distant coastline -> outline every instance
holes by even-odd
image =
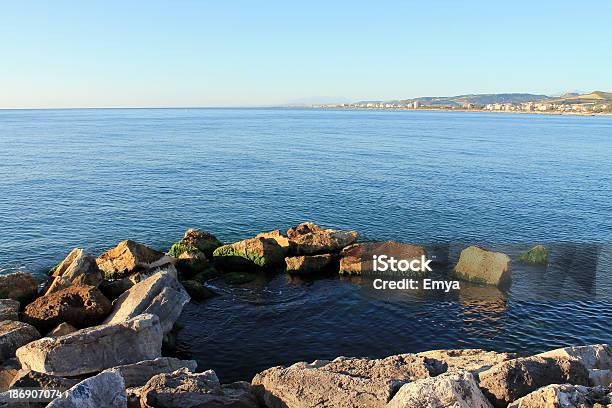
[[[453,112],[493,113],[516,114],[528,114],[560,116],[612,116],[612,112],[579,112],[543,111],[514,111],[477,109],[457,108],[435,108],[431,107],[414,109],[415,108],[387,108],[343,107],[318,106],[286,106],[287,109],[306,109],[329,110],[365,111],[428,111]]]

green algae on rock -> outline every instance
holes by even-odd
[[[284,256],[285,252],[275,239],[259,237],[252,238],[219,247],[212,253],[216,263],[221,266],[242,267],[250,267],[254,266],[263,268],[267,268],[281,265],[284,261]]]
[[[194,254],[192,253],[202,252],[206,257],[210,258],[215,249],[223,245],[215,236],[207,232],[195,229],[188,229],[181,240],[172,245],[169,251],[170,255],[177,258],[184,253]]]
[[[546,265],[548,260],[548,251],[546,247],[542,245],[536,245],[528,251],[521,255],[519,259],[522,262],[533,264],[537,264]]]

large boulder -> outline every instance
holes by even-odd
[[[26,307],[23,313],[23,320],[38,328],[41,332],[45,333],[51,330],[61,323],[66,322],[75,327],[82,328],[98,324],[108,315],[111,309],[111,303],[95,286],[70,286],[56,292],[40,297]]]
[[[20,302],[12,299],[0,299],[0,321],[9,320],[19,320],[18,314],[20,307]]]
[[[65,322],[60,324],[48,333],[47,336],[56,337],[63,336],[74,332],[78,330],[78,329],[68,323],[65,323]]]
[[[505,407],[510,403],[532,392],[541,387],[551,384],[562,384],[567,383],[579,385],[588,385],[588,371],[578,360],[563,357],[555,358],[547,358],[536,356],[531,357],[519,358],[501,363],[494,366],[490,369],[479,374],[480,382],[480,388],[495,407]]]
[[[258,408],[257,403],[248,383],[237,383],[226,386],[221,385],[214,371],[210,370],[200,373],[192,373],[183,368],[171,373],[160,374],[152,378],[147,383],[140,392],[141,407],[146,408],[152,407],[161,408],[189,408],[202,407],[221,408],[225,407],[232,408]]]
[[[321,254],[319,255],[301,256],[289,257],[285,258],[286,268],[287,272],[294,274],[310,274],[319,272],[330,269],[334,265],[336,257],[331,254]]]
[[[141,361],[136,363],[118,366],[107,370],[117,372],[123,377],[126,387],[137,387],[144,386],[150,379],[156,375],[164,373],[170,373],[182,368],[185,368],[190,371],[195,371],[197,367],[196,361],[192,360],[181,360],[176,358],[166,357],[160,357],[153,360],[149,360]]]
[[[467,372],[456,372],[442,374],[436,377],[417,380],[413,382],[403,385],[387,406],[387,408],[443,407],[444,408],[492,408],[491,404],[481,392],[473,375]]]
[[[37,329],[29,324],[23,322],[6,320],[0,322],[0,364],[6,360],[15,357],[16,350],[22,346],[40,338],[40,334]]]
[[[485,250],[476,246],[470,246],[462,251],[458,262],[454,269],[453,275],[461,279],[472,282],[498,285],[508,279],[510,259],[506,254]]]
[[[213,253],[216,265],[225,268],[250,268],[255,267],[266,268],[278,266],[283,264],[285,252],[275,239],[259,237],[252,238],[219,247]]]
[[[256,238],[266,238],[275,240],[279,246],[283,249],[284,253],[286,254],[291,251],[291,242],[288,237],[283,234],[280,230],[274,230],[267,232],[263,232],[256,235]]]
[[[374,272],[373,255],[392,257],[399,261],[400,260],[410,261],[423,259],[426,255],[425,249],[417,245],[405,244],[391,241],[381,242],[360,243],[351,245],[344,248],[340,255],[340,273],[347,274],[362,274]]]
[[[438,360],[447,364],[448,368],[447,372],[467,371],[473,374],[477,377],[478,373],[487,370],[495,365],[518,357],[517,353],[509,353],[489,351],[478,349],[455,349],[451,350],[435,350],[418,353],[416,355]]]
[[[325,229],[313,223],[303,223],[288,230],[287,234],[290,239],[292,251],[297,255],[310,255],[324,253],[338,252],[343,248],[355,242],[360,235],[355,231],[345,231],[329,229]]]
[[[517,400],[509,405],[508,408],[602,408],[612,406],[612,389],[601,387],[589,388],[584,386],[567,384],[553,384],[541,388]]]
[[[160,357],[163,333],[157,316],[149,314],[143,314],[126,321],[114,324],[102,325],[80,330],[61,337],[46,337],[27,344],[16,351],[17,357],[24,368],[28,368],[35,371],[60,376],[75,376],[97,372],[120,365],[129,364]]]
[[[149,269],[156,266],[163,257],[163,253],[156,251],[146,246],[131,240],[126,240],[119,243],[116,247],[111,249],[100,256],[96,260],[98,267],[103,273],[105,279],[116,279],[124,277],[133,273]]]
[[[594,344],[596,345],[578,346],[561,348],[539,354],[542,357],[551,357],[555,358],[560,357],[574,358],[581,362],[587,369],[589,373],[589,377],[590,385],[595,386],[599,385],[607,387],[612,383],[612,348],[607,344]]]
[[[188,229],[181,240],[172,245],[169,251],[170,255],[176,258],[179,258],[181,254],[188,253],[196,253],[200,252],[210,259],[214,250],[224,244],[215,237],[215,236],[207,232],[195,229]]]
[[[97,287],[102,282],[102,274],[96,263],[96,258],[86,253],[81,249],[75,247],[68,255],[53,271],[52,275],[53,279],[49,287],[46,292],[47,295],[68,287],[72,285],[84,285]]]
[[[0,392],[6,392],[10,387],[10,385],[16,376],[19,372],[21,367],[17,359],[9,359],[0,364]]]
[[[172,275],[165,272],[159,272],[154,275],[136,284],[114,301],[112,312],[104,322],[108,324],[118,323],[144,313],[151,313],[158,316],[164,333],[169,332],[180,314],[184,305],[191,299],[181,284]]]
[[[332,361],[316,361],[310,364],[304,363],[297,363],[289,367],[274,367],[257,374],[253,379],[252,384],[261,402],[270,408],[310,408],[326,406],[341,408],[370,407],[384,407],[399,388],[404,384],[418,379],[431,377],[440,374],[446,370],[446,365],[436,360],[407,354],[378,359],[338,358]]]
[[[46,408],[125,408],[127,405],[127,396],[123,379],[120,374],[113,372],[103,372],[95,376],[86,379],[80,382],[70,389],[62,396],[53,400]]]
[[[25,388],[50,389],[64,391],[72,387],[80,381],[72,378],[66,378],[38,372],[27,369],[22,369],[18,371],[10,384],[10,388]]]
[[[26,303],[32,300],[37,295],[38,289],[38,283],[34,277],[31,274],[23,272],[18,272],[0,276],[0,298],[7,299],[11,299]]]

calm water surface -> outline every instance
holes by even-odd
[[[288,227],[306,219],[337,228],[356,228],[367,239],[389,239],[428,244],[451,243],[458,246],[476,243],[508,251],[514,258],[531,243],[539,242],[557,245],[556,260],[547,268],[528,268],[513,262],[513,284],[504,290],[468,285],[451,294],[374,292],[367,281],[334,277],[306,280],[292,279],[283,274],[263,276],[251,284],[235,288],[212,282],[223,295],[205,303],[189,303],[180,319],[184,327],[179,336],[179,355],[198,359],[201,369],[214,368],[223,380],[246,379],[258,370],[272,365],[344,355],[377,356],[443,347],[481,347],[521,351],[542,350],[559,345],[611,341],[612,213],[612,117],[573,117],[471,113],[290,110],[274,109],[195,109],[131,110],[98,110],[0,111],[0,271],[28,270],[40,275],[76,245],[97,254],[128,237],[164,250],[189,227],[205,228],[227,242],[244,238],[263,230]]]

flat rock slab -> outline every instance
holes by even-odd
[[[21,347],[41,337],[40,334],[36,328],[29,324],[23,322],[7,320],[0,322],[0,364],[6,360],[15,357],[16,351]]]
[[[152,276],[136,284],[118,298],[114,302],[112,311],[104,323],[109,324],[118,323],[144,313],[154,314],[158,316],[163,332],[167,333],[171,330],[174,323],[178,318],[184,305],[191,299],[183,287],[174,276],[166,272],[158,272]]]
[[[554,384],[539,389],[517,400],[509,405],[508,408],[600,408],[609,407],[612,403],[612,388],[597,387],[592,388],[567,384]]]
[[[195,371],[197,367],[196,361],[192,360],[181,360],[176,358],[166,357],[161,357],[156,359],[137,362],[137,363],[119,366],[106,370],[117,372],[123,377],[126,387],[140,387],[145,385],[150,379],[156,375],[164,373],[170,373],[182,368],[185,368],[190,371]]]
[[[540,388],[550,384],[563,384],[588,385],[588,370],[577,360],[563,357],[555,358],[547,358],[536,356],[531,357],[519,358],[501,363],[494,366],[490,369],[480,373],[480,388],[495,407],[505,407],[510,403]]]
[[[446,373],[432,378],[422,379],[403,385],[387,406],[387,408],[443,407],[446,408],[492,408],[492,406],[480,390],[476,381],[472,374],[468,372],[454,372],[452,373]]]
[[[20,307],[20,302],[12,299],[0,299],[0,321],[9,320],[19,320],[18,314]]]
[[[61,337],[46,337],[28,344],[18,349],[16,354],[23,367],[40,372],[60,376],[75,376],[97,372],[116,366],[134,363],[144,360],[149,360],[160,357],[163,333],[157,315],[143,314],[121,323],[102,325],[80,330]]]
[[[85,379],[68,390],[66,395],[52,401],[46,408],[125,408],[127,405],[127,396],[123,379],[120,374],[112,372],[104,372],[95,376]]]
[[[22,369],[18,371],[10,384],[10,388],[26,388],[49,389],[61,390],[64,391],[76,385],[80,380],[76,379],[66,378],[43,373],[41,373],[26,369]]]
[[[27,322],[38,328],[41,332],[45,333],[53,329],[60,324],[66,322],[73,326],[81,328],[99,324],[110,313],[111,307],[110,301],[94,286],[81,286],[73,285],[41,297],[28,305],[24,310],[23,319]]]
[[[351,358],[338,358],[332,361],[316,361],[311,364],[298,363],[288,367],[276,367],[263,371],[254,377],[252,384],[261,402],[272,408],[312,408],[325,406],[341,408],[370,407],[384,407],[399,388],[407,382],[440,374],[446,370],[446,365],[436,360],[405,354],[376,360]]]
[[[482,350],[483,349],[455,349],[453,350],[435,350],[417,353],[418,356],[427,357],[445,362],[448,366],[448,372],[464,371],[468,371],[476,375],[480,372],[487,370],[495,365],[518,357],[517,353],[507,353]]]
[[[96,260],[98,267],[103,273],[105,279],[116,279],[124,277],[133,273],[149,269],[154,266],[156,262],[163,258],[164,254],[154,250],[142,244],[130,240],[126,240],[121,242],[115,247],[101,255]]]

